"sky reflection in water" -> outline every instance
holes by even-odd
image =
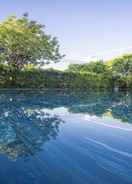
[[[69,183],[84,184],[101,184],[116,184],[117,182],[121,184],[128,184],[132,183],[132,123],[132,95],[127,92],[110,93],[102,92],[91,92],[87,93],[81,92],[74,93],[62,91],[53,91],[49,90],[45,91],[24,91],[6,90],[0,92],[0,162],[2,170],[0,170],[0,183],[5,184],[13,184],[17,183],[22,184],[39,184],[44,183],[48,184],[57,183],[65,184]]]

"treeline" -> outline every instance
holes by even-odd
[[[78,64],[74,64],[69,66],[68,71],[77,73],[79,72],[80,74],[89,73],[92,75],[94,74],[95,75],[100,79],[100,83],[97,85],[101,88],[103,84],[103,87],[108,88],[108,87],[113,88],[119,88],[121,89],[132,88],[132,54],[127,54],[122,56],[121,56],[109,61],[98,61],[92,62],[85,64],[80,65]],[[98,79],[97,82],[99,82]]]
[[[123,89],[131,89],[132,87],[132,55],[124,55],[124,56],[117,58],[114,59],[110,61],[95,61],[85,64],[75,64],[69,65],[68,69],[64,71],[60,71],[52,69],[44,70],[45,69],[40,69],[33,67],[25,67],[25,69],[21,70],[17,70],[15,76],[15,80],[16,81],[12,80],[12,73],[8,65],[1,65],[0,68],[0,87],[3,88],[33,88],[37,89],[42,88],[42,89],[49,88],[73,89],[77,90],[84,89],[92,89],[96,90],[101,89],[112,89],[116,88]]]
[[[23,16],[19,17],[12,16],[0,23],[0,88],[33,88],[37,89],[42,88],[50,88],[73,89],[92,89],[96,90],[101,89],[105,89],[122,88],[120,89],[132,88],[132,54],[123,56],[112,60],[113,61],[98,61],[80,65],[76,64],[74,65],[70,65],[68,69],[64,71],[50,70],[44,70],[41,66],[48,63],[52,62],[58,62],[62,59],[64,55],[60,54],[59,49],[59,45],[58,40],[50,35],[45,31],[45,27],[36,21],[29,19],[28,14],[24,14]]]
[[[82,72],[84,73],[79,72],[65,71],[59,71],[51,69],[49,70],[37,69],[18,71],[14,82],[14,79],[12,82],[12,76],[10,74],[10,70],[8,70],[8,67],[1,67],[0,70],[1,75],[0,76],[0,87],[3,88],[33,88],[37,89],[41,88],[43,89],[48,88],[52,88],[71,89],[90,89],[109,88],[111,87],[110,80],[102,75],[103,74],[96,74],[88,72]],[[101,82],[104,81],[103,83]]]

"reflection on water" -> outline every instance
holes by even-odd
[[[70,93],[62,91],[37,91],[33,92],[29,91],[15,91],[1,91],[0,96],[0,152],[5,153],[13,159],[17,158],[19,156],[26,156],[30,154],[35,154],[35,152],[39,150],[44,142],[56,137],[59,131],[59,124],[64,121],[56,115],[51,114],[44,111],[44,108],[52,109],[60,107],[66,107],[70,113],[80,113],[99,116],[99,117],[104,115],[119,119],[125,122],[132,123],[132,96],[126,92],[119,92],[115,94],[107,93],[86,93],[82,92],[74,93]]]
[[[5,93],[7,94],[1,93],[0,98],[0,151],[1,153],[5,153],[7,155],[12,159],[16,159],[17,157],[33,155],[34,154],[41,149],[42,144],[47,141],[51,139],[55,139],[59,131],[59,124],[64,122],[58,116],[47,113],[43,111],[43,107],[42,106],[38,107],[38,106],[34,107],[30,104],[28,104],[28,101],[26,102],[26,97],[24,93],[17,94],[13,93]],[[32,103],[36,103],[37,99],[36,97]],[[25,100],[26,103],[24,103]]]
[[[132,145],[130,141],[132,137],[131,133],[132,131],[132,97],[131,93],[125,92],[119,92],[115,93],[107,92],[91,92],[87,93],[83,92],[49,91],[24,91],[6,90],[0,92],[0,155],[6,157],[6,161],[3,161],[3,157],[0,157],[0,163],[5,164],[5,174],[17,179],[17,180],[12,179],[12,183],[21,183],[20,175],[25,179],[22,184],[38,183],[40,184],[45,182],[48,184],[57,183],[61,183],[65,184],[69,182],[81,184],[88,183],[114,184],[118,183],[125,184],[132,182],[132,153],[130,149]],[[11,183],[0,170],[0,183]],[[12,174],[9,174],[13,167],[17,168]],[[29,158],[29,162],[27,162],[25,166],[24,158]],[[20,174],[17,174],[18,167],[20,170]],[[23,171],[26,166],[28,171]],[[39,159],[35,159],[37,155]],[[32,172],[32,178],[30,175]]]

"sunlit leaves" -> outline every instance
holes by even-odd
[[[14,16],[10,17],[5,21],[0,24],[0,61],[9,65],[10,66],[20,70],[24,68],[27,64],[37,64],[38,61],[42,61],[43,63],[53,61],[58,61],[61,57],[60,53],[59,52],[59,47],[58,42],[56,38],[52,38],[51,36],[47,35],[44,29],[44,26],[40,24],[35,21],[30,21],[27,14],[25,14],[20,18],[18,18]]]

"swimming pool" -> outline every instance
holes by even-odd
[[[59,90],[32,91],[16,90],[4,90],[0,92],[0,167],[0,184],[56,184],[107,184],[128,184],[132,183],[132,95],[127,92],[118,92],[114,93],[102,92],[70,92]]]

